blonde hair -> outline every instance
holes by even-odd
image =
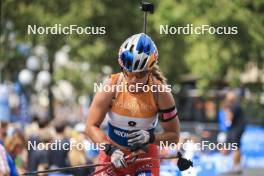
[[[160,69],[158,65],[155,64],[152,69],[152,72],[153,76],[164,84],[168,83],[167,82],[167,79],[164,75]]]

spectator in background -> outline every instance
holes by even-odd
[[[6,134],[6,125],[5,125],[6,123],[0,121],[0,176],[8,176],[10,175],[10,171],[7,158],[7,153],[5,147],[4,149],[3,141],[3,137],[5,132]]]
[[[242,135],[245,129],[245,125],[246,125],[243,113],[243,111],[238,100],[238,98],[234,92],[230,90],[226,95],[223,102],[223,110],[222,115],[224,118],[224,126],[223,124],[221,128],[226,129],[227,133],[226,139],[226,143],[236,143],[238,148],[234,151],[233,160],[233,171],[238,173],[241,172],[241,165],[240,167],[241,155],[240,149],[241,139]]]
[[[50,143],[52,139],[53,134],[52,131],[49,126],[49,120],[44,118],[45,119],[39,119],[38,124],[38,133],[34,133],[29,136],[28,143],[28,171],[32,171],[43,170],[48,169],[49,158],[48,157],[49,152],[48,143]],[[41,148],[37,146],[44,146],[44,148]],[[41,145],[38,144],[42,143],[41,144]]]
[[[1,143],[0,146],[0,176],[8,176],[10,175],[10,171],[7,158],[7,153],[3,145]]]
[[[36,136],[39,132],[39,127],[40,123],[43,123],[43,122],[39,122],[40,119],[39,118],[37,115],[33,115],[32,118],[32,122],[26,125],[25,130],[24,128],[25,134],[25,135],[28,139],[29,137]],[[46,122],[44,120],[44,124],[45,123],[48,123]]]
[[[1,143],[3,146],[4,142],[4,141],[7,135],[7,131],[8,123],[9,122],[3,121],[0,120],[0,145]]]
[[[57,148],[51,149],[50,148],[49,155],[49,165],[50,169],[65,167],[69,166],[68,155],[68,154],[70,147],[70,142],[68,138],[66,136],[64,132],[65,131],[66,123],[61,121],[56,121],[55,124],[56,135],[53,141],[53,143],[55,143]],[[59,147],[60,146],[62,147]]]
[[[204,103],[202,99],[203,98],[197,97],[194,100],[194,105],[193,109],[190,113],[192,114],[193,119],[195,119],[195,121],[202,122],[206,121],[205,116],[205,112]]]
[[[14,176],[18,175],[18,171],[24,172],[24,168],[25,164],[20,162],[21,163],[17,162],[16,164],[16,161],[23,161],[19,158],[25,148],[26,144],[24,136],[20,131],[16,131],[12,134],[13,135],[6,138],[5,143],[6,149],[8,153],[8,160],[10,168],[10,175]]]
[[[8,165],[8,170],[9,174],[7,175],[14,176],[18,176],[18,173],[16,168],[15,163],[13,159],[5,148],[4,140],[5,141],[7,137],[7,135],[8,123],[6,122],[0,121],[0,127],[1,125],[0,132],[0,145],[2,149],[2,151],[1,155],[2,159],[0,159],[5,166],[4,167],[6,168],[6,161]],[[8,171],[5,169],[4,169],[6,173]]]
[[[84,131],[84,127],[79,128],[77,124],[77,129],[76,126],[72,134],[71,141],[73,145],[69,153],[69,158],[70,166],[77,166],[87,164],[92,164],[92,163],[88,158],[86,153],[85,138]],[[87,168],[83,169],[80,169],[71,171],[70,173],[74,175],[82,176],[86,176],[91,174],[94,170],[94,168]]]

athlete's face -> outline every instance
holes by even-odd
[[[145,84],[147,82],[150,72],[149,70],[140,72],[135,72],[137,73],[130,72],[123,70],[123,72],[128,83],[128,84],[133,85],[138,84],[136,83],[141,83]]]

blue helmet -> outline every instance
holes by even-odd
[[[158,56],[158,52],[157,48],[155,44],[149,36],[143,33],[139,33],[141,34],[136,34],[128,38],[120,47],[118,60],[120,65],[123,69],[128,71],[131,72],[138,72],[148,70],[152,68],[157,61]]]

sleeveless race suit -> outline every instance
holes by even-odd
[[[109,127],[108,132],[108,137],[109,141],[113,144],[118,144],[119,146],[128,147],[127,140],[128,140],[127,135],[129,130],[137,130],[141,129],[146,130],[154,130],[157,124],[158,120],[158,116],[157,114],[158,110],[153,93],[154,92],[148,91],[149,92],[132,93],[127,91],[123,91],[117,93],[112,105],[108,113],[109,115],[109,119],[108,123]],[[146,161],[138,162],[131,164],[126,168],[112,168],[103,173],[99,175],[123,176],[127,175],[132,176],[138,176],[142,175],[147,176],[159,176],[159,160],[152,160],[150,161]],[[144,154],[139,155],[139,158],[144,157],[158,157],[158,149],[156,145],[150,144],[148,147],[148,152]],[[99,163],[102,163],[111,161],[110,156],[107,156],[102,150],[99,155]],[[118,79],[124,76],[119,73],[111,75],[112,86],[116,84]],[[151,74],[147,85],[152,85],[153,83],[152,75]],[[126,80],[122,78],[120,82],[122,86],[126,83]],[[130,153],[129,150],[122,150],[126,155]]]

